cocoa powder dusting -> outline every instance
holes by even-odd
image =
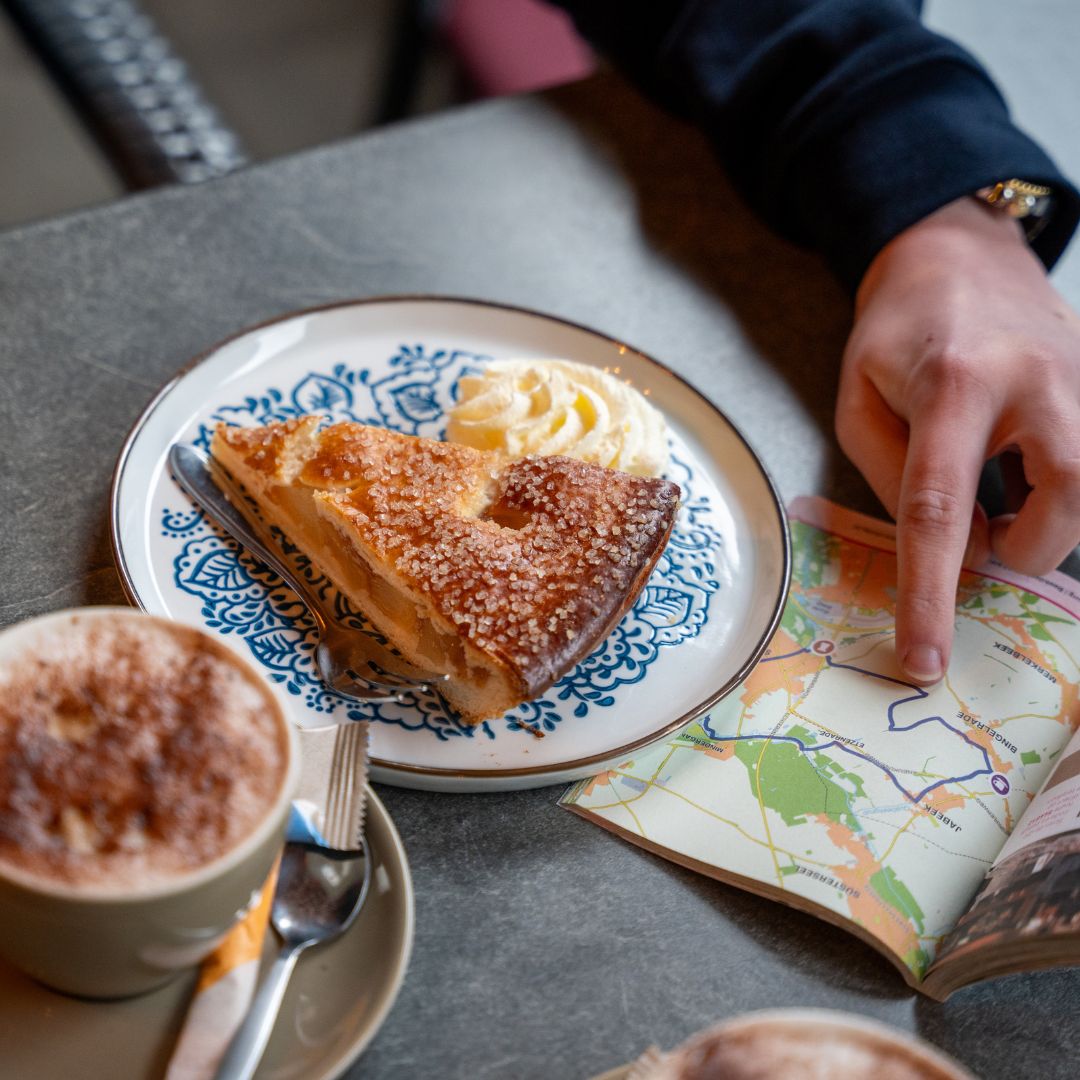
[[[187,628],[134,619],[77,621],[48,639],[49,653],[8,660],[0,672],[0,860],[33,875],[77,883],[143,885],[182,873],[218,858],[249,834],[280,791],[286,763],[286,746],[264,689],[249,679],[214,641]]]

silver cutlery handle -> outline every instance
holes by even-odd
[[[250,1011],[229,1046],[215,1076],[215,1080],[250,1080],[259,1065],[274,1026],[288,982],[301,950],[294,946],[288,946],[279,953],[266,977],[260,985],[253,1000]]]
[[[168,457],[169,465],[179,484],[204,511],[245,548],[281,577],[292,590],[300,596],[317,622],[325,626],[321,607],[322,601],[304,581],[290,569],[280,556],[265,544],[240,511],[228,498],[212,477],[208,459],[192,446],[174,444],[170,449]]]

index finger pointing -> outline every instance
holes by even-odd
[[[984,462],[989,431],[989,418],[962,416],[939,407],[911,424],[908,456],[905,465],[897,517],[898,586],[896,640],[897,657],[905,674],[916,683],[931,684],[943,677],[952,647],[957,583],[970,530],[979,476]]]

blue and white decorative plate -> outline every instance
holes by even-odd
[[[504,790],[564,782],[593,774],[691,722],[737,685],[760,655],[777,624],[788,584],[790,555],[786,522],[778,497],[758,458],[722,413],[660,363],[593,331],[533,312],[464,300],[393,298],[353,302],[297,313],[240,333],[190,365],[147,407],[123,449],[114,479],[112,515],[114,549],[123,580],[133,600],[148,611],[207,627],[264,671],[304,727],[357,718],[372,719],[372,778],[404,786],[443,790]],[[463,726],[434,695],[414,694],[405,704],[356,704],[328,690],[315,675],[311,659],[312,625],[293,594],[210,523],[176,486],[164,463],[172,442],[203,443],[219,420],[250,425],[311,413],[384,426],[410,434],[441,438],[458,377],[494,358],[565,357],[609,369],[643,390],[666,415],[671,432],[671,478],[682,488],[682,504],[671,540],[639,601],[601,646],[539,699],[478,727]]]

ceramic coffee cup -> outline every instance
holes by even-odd
[[[281,847],[289,805],[300,767],[297,737],[275,692],[249,664],[204,632],[124,608],[84,608],[53,613],[0,631],[0,954],[33,977],[56,989],[88,997],[115,998],[146,992],[199,963],[255,901]]]

